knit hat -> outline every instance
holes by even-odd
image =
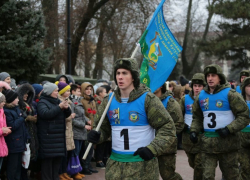
[[[4,95],[0,92],[0,103],[4,102],[6,99]]]
[[[59,89],[60,90],[58,90],[60,95],[61,95],[71,88],[70,85],[66,84],[68,83],[61,82],[57,83],[59,82],[54,83],[57,84]]]
[[[3,95],[4,94],[6,99],[6,103],[10,103],[14,101],[18,96],[18,94],[12,90],[8,89],[8,90],[3,91]]]
[[[42,91],[47,95],[51,95],[51,94],[54,90],[58,88],[56,84],[48,82],[44,84],[43,87],[44,90]]]
[[[0,75],[0,80],[4,81],[7,77],[11,77],[10,76],[7,72],[1,72]]]
[[[14,78],[11,78],[11,81],[10,86],[12,89],[16,89],[17,88],[16,81]]]
[[[184,85],[189,84],[189,82],[184,76],[180,76],[180,80],[181,86],[186,86]]]
[[[224,84],[228,82],[227,81],[225,75],[223,73],[222,69],[219,65],[215,64],[211,64],[211,65],[206,66],[204,70],[205,79],[207,82],[207,74],[211,73],[216,74],[219,76],[221,81],[220,84]]]
[[[43,90],[43,86],[39,84],[32,84],[33,89],[34,87],[35,92],[35,96],[36,96]]]
[[[140,78],[138,64],[136,60],[137,59],[131,58],[121,58],[123,59],[119,59],[115,62],[114,69],[114,79],[116,84],[117,84],[116,77],[116,71],[121,68],[124,69],[126,69],[130,71],[132,75],[133,80],[134,79],[133,83],[135,88],[139,87],[140,83]]]

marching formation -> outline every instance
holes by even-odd
[[[88,82],[78,84],[66,75],[59,75],[55,83],[46,81],[39,84],[31,84],[27,82],[22,82],[16,86],[8,73],[4,72],[0,73],[0,85],[1,89],[0,98],[0,141],[1,145],[0,154],[1,179],[16,180],[40,179],[45,180],[63,180],[70,179],[79,180],[98,171],[92,167],[90,162],[94,159],[97,167],[105,168],[105,179],[110,180],[127,179],[156,180],[161,176],[163,180],[181,180],[186,178],[175,172],[177,147],[181,148],[186,152],[189,164],[193,169],[193,180],[213,180],[215,176],[215,168],[219,165],[225,180],[234,180],[238,179],[249,180],[250,154],[249,150],[250,142],[249,114],[250,102],[250,73],[246,69],[240,73],[240,85],[234,89],[234,85],[229,84],[220,66],[213,64],[206,67],[203,73],[196,73],[189,83],[185,78],[181,77],[181,85],[177,85],[174,81],[164,84],[154,92],[140,82],[139,68],[136,60],[132,58],[124,58],[116,61],[114,67],[114,84],[101,80],[94,86]],[[108,109],[99,131],[95,130],[106,108]],[[91,148],[85,160],[81,159],[90,142],[94,144]]]

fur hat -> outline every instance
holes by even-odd
[[[3,95],[4,94],[6,99],[6,103],[10,103],[14,101],[18,96],[18,94],[12,90],[8,89],[8,90],[3,91]]]
[[[191,88],[193,88],[193,84],[200,84],[204,86],[206,85],[205,77],[203,73],[198,73],[194,74],[194,76],[192,77],[191,84]]]
[[[250,77],[246,77],[243,81],[240,87],[240,90],[241,88],[243,98],[246,99],[245,88],[249,83],[250,85]]]
[[[11,89],[10,85],[4,81],[0,81],[0,88],[3,88],[4,90]]]
[[[244,76],[249,77],[250,76],[250,72],[247,70],[242,70],[240,73],[240,80],[241,82],[241,77]]]
[[[116,71],[121,68],[126,69],[130,71],[132,75],[133,80],[134,79],[133,83],[135,88],[138,88],[140,84],[140,78],[138,64],[136,60],[137,59],[131,58],[121,58],[123,59],[119,59],[115,62],[114,69],[114,79],[116,84],[117,84],[116,77]]]
[[[60,83],[55,82],[57,83],[54,83],[58,85],[58,90],[60,95],[61,95],[71,88],[70,85],[67,84],[63,82],[58,82]]]
[[[207,82],[206,76],[207,78],[207,74],[211,73],[216,74],[219,76],[221,81],[220,80],[220,84],[226,84],[227,82],[225,75],[223,73],[222,69],[219,65],[215,64],[211,64],[211,65],[206,66],[204,70],[205,79]]]

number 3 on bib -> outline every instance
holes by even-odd
[[[120,134],[120,137],[124,136],[124,150],[129,150],[129,142],[128,129],[123,129]]]
[[[209,128],[215,128],[216,126],[216,120],[215,122],[216,118],[216,114],[214,113],[210,113],[209,112],[208,117],[211,117],[211,122],[212,124],[209,123],[207,124]]]

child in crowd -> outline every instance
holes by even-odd
[[[66,171],[68,162],[68,159],[71,155],[71,151],[75,149],[75,146],[73,138],[72,122],[72,118],[76,117],[75,116],[75,113],[72,113],[71,116],[67,117],[66,120],[66,147],[68,154],[67,152],[67,157],[64,157],[61,164],[60,175],[60,180],[67,180],[71,179],[67,173]],[[61,81],[55,84],[59,85],[58,86],[58,90],[59,94],[58,95],[58,99],[63,102],[63,101],[67,101],[68,103],[68,105],[71,109],[71,106],[69,106],[73,103],[68,99],[70,95],[70,86],[67,84]]]
[[[29,136],[25,126],[25,120],[22,116],[22,114],[18,106],[19,99],[18,98],[18,94],[15,92],[11,90],[7,90],[2,93],[5,95],[6,99],[6,103],[4,107],[4,112],[6,116],[6,120],[8,128],[9,127],[11,127],[12,133],[5,138],[8,147],[9,153],[8,157],[7,158],[7,179],[12,180],[17,179],[15,180],[19,180],[21,176],[22,160],[22,154],[25,150],[26,146],[26,143],[30,137]]]
[[[81,100],[81,104],[82,102],[85,111],[85,115],[91,120],[91,128],[92,130],[94,120],[94,116],[96,113],[96,104],[93,96],[94,94],[94,89],[91,83],[86,82],[81,85],[81,94],[83,98]],[[93,151],[93,145],[86,159],[86,160],[83,161],[83,169],[82,173],[85,174],[89,175],[93,173],[97,173],[98,171],[92,168],[90,162],[92,157]],[[86,149],[82,150],[79,156],[83,155]],[[85,144],[87,148],[88,143],[85,143]]]
[[[87,139],[87,130],[91,130],[91,122],[85,115],[85,111],[81,102],[82,96],[81,98],[81,93],[80,86],[76,85],[77,84],[72,84],[71,87],[71,94],[70,99],[72,102],[71,106],[72,112],[73,113],[75,113],[75,117],[72,121],[74,138],[75,148],[74,152],[79,158],[81,161],[82,157],[80,156],[80,152],[81,148],[85,148],[85,142]],[[79,179],[82,175],[84,178],[83,174],[77,173],[79,174],[73,175],[74,179]]]

